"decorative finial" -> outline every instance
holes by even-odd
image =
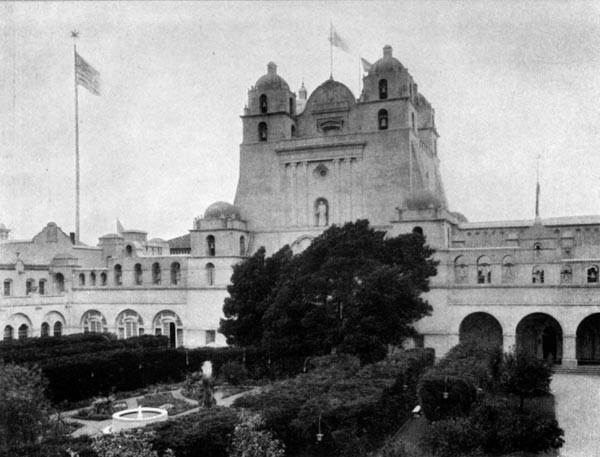
[[[79,32],[76,30],[72,30],[70,34],[70,35],[73,39],[77,39],[79,36]]]

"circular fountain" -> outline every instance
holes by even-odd
[[[166,421],[168,418],[168,414],[167,410],[158,408],[144,407],[138,407],[138,408],[121,411],[113,414],[112,419],[112,425],[110,428],[110,432],[119,432],[119,431],[133,428],[142,427],[148,424],[153,423]]]

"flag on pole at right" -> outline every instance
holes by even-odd
[[[100,73],[89,64],[76,52],[75,55],[75,71],[76,83],[84,87],[94,95],[100,95]]]
[[[351,53],[350,47],[348,45],[340,36],[332,25],[331,26],[331,30],[329,38],[329,40],[332,45],[332,46],[340,48],[343,51],[347,53]]]

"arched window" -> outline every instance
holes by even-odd
[[[412,129],[414,132],[415,128],[415,117],[414,113],[415,112],[411,113],[411,123]]]
[[[152,266],[152,283],[155,285],[160,285],[161,283],[161,269],[159,263],[154,263]]]
[[[132,310],[124,310],[117,318],[117,334],[119,339],[129,338],[132,337],[144,335],[143,321],[140,315]]]
[[[34,286],[35,282],[33,279],[28,279],[26,282],[26,295],[30,295],[34,290]]]
[[[18,339],[21,340],[26,339],[29,335],[29,328],[27,324],[23,324],[19,326],[18,331]]]
[[[60,321],[56,321],[54,325],[53,334],[54,337],[58,337],[62,335],[62,324]]]
[[[468,282],[468,266],[464,256],[460,256],[455,259],[454,264],[455,282],[459,284],[464,284]]]
[[[105,333],[108,331],[107,326],[107,322],[104,316],[98,311],[94,310],[90,310],[85,313],[82,317],[81,321],[81,325],[84,333]]]
[[[100,285],[102,286],[106,286],[107,284],[107,276],[106,272],[102,272],[100,275]]]
[[[138,263],[139,264],[135,264],[134,269],[134,284],[137,285],[142,285],[142,265]]]
[[[384,130],[388,128],[388,114],[387,110],[383,109],[378,111],[378,129],[380,130]]]
[[[122,268],[120,264],[116,264],[114,267],[114,282],[116,286],[118,286],[122,285]]]
[[[216,246],[215,239],[213,235],[209,235],[206,239],[207,247],[207,255],[213,257],[216,255]]]
[[[132,255],[133,249],[131,245],[127,245],[126,248],[126,253],[127,257],[131,257]]]
[[[179,347],[183,346],[183,326],[180,317],[172,311],[168,310],[164,310],[156,315],[153,321],[154,334],[157,336],[167,336],[169,339],[169,347]]]
[[[174,261],[171,265],[170,274],[171,285],[177,285],[180,283],[181,279],[181,268],[179,263]]]
[[[543,284],[544,282],[544,271],[542,267],[536,265],[536,266],[533,267],[532,272],[532,283],[535,284]]]
[[[291,128],[291,137],[295,137],[295,135],[296,129],[294,125],[292,125]]]
[[[213,286],[215,282],[215,269],[214,264],[210,263],[209,262],[206,266],[206,271],[207,283],[209,286]]]
[[[78,285],[81,287],[85,286],[85,275],[84,273],[80,273],[78,278]]]
[[[259,98],[260,112],[263,113],[267,113],[268,109],[268,102],[267,97],[265,94],[261,94]]]
[[[12,326],[8,325],[6,327],[5,325],[3,339],[6,340],[12,340],[13,338],[13,333],[14,331]]]
[[[41,326],[41,337],[48,337],[50,333],[50,327],[48,323],[47,322],[43,322]]]
[[[96,273],[92,271],[90,274],[90,286],[96,286]]]
[[[533,248],[534,250],[535,257],[538,258],[541,256],[542,252],[542,247],[540,243],[535,243]]]
[[[239,243],[240,247],[240,256],[244,256],[246,253],[246,247],[245,238],[243,235],[241,236],[240,237]]]
[[[514,282],[515,273],[514,270],[514,262],[511,256],[504,256],[502,263],[502,283],[510,283]]]
[[[258,125],[258,135],[259,141],[267,141],[267,124],[264,122],[260,122]]]
[[[587,283],[598,283],[598,267],[594,265],[593,265],[587,269]]]
[[[418,226],[415,226],[412,231],[412,233],[422,235],[422,236],[424,235],[424,231],[423,231],[422,227]]]
[[[477,284],[487,284],[491,283],[491,273],[490,260],[488,256],[483,256],[478,259],[477,266]]]
[[[569,265],[563,265],[561,269],[561,283],[566,284],[570,284],[572,281],[572,267]]]
[[[54,279],[56,290],[58,294],[62,294],[64,292],[65,288],[65,282],[64,277],[62,273],[56,273],[54,277]]]
[[[46,279],[40,279],[38,283],[38,293],[41,295],[45,295],[46,289]]]
[[[289,101],[289,113],[293,115],[294,113],[294,103],[293,98],[290,98]]]
[[[6,296],[10,296],[11,294],[11,285],[12,281],[9,279],[8,279],[4,281],[3,286],[3,295]]]
[[[379,82],[379,98],[382,99],[387,99],[388,95],[388,87],[387,80],[382,78]]]

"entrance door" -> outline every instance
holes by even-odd
[[[556,330],[551,327],[545,327],[543,334],[543,357],[546,361],[550,356],[554,362],[557,357],[557,337]]]
[[[168,326],[169,347],[177,347],[176,334],[176,327],[175,323],[171,322]]]

